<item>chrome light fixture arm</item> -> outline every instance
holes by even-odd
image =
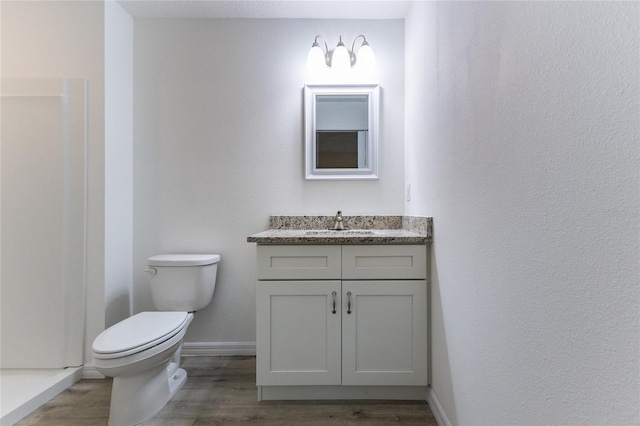
[[[355,65],[356,60],[355,49],[354,51],[356,40],[357,42],[358,38],[362,38],[363,40],[361,47],[367,45],[365,46],[369,46],[369,44],[367,41],[365,36],[361,34],[357,36],[354,40],[352,44],[352,47],[350,51],[351,63],[352,66]]]
[[[314,43],[312,44],[312,48],[317,47],[321,48],[320,44],[318,43],[318,39],[322,39],[325,45],[324,53],[324,57],[325,63],[328,67],[330,65],[329,58],[329,52],[327,43],[323,36],[319,35],[317,35],[314,40]]]

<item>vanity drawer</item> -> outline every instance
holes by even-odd
[[[318,245],[314,246],[292,245],[257,245],[257,267],[259,280],[317,279],[341,279],[341,246]]]
[[[343,245],[342,250],[342,279],[426,279],[426,245]]]

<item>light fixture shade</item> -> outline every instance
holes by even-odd
[[[362,70],[367,73],[373,73],[376,66],[376,62],[374,53],[372,49],[368,43],[363,43],[357,54],[356,65]]]
[[[340,42],[334,51],[332,55],[331,64],[331,68],[336,71],[341,72],[346,72],[350,69],[351,65],[351,61],[349,52],[342,42]]]
[[[307,70],[310,75],[312,75],[318,72],[322,72],[327,66],[325,55],[321,47],[316,43],[315,43],[309,51],[307,58]]]

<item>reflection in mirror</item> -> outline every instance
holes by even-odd
[[[306,175],[307,179],[377,179],[377,137],[378,85],[341,86],[309,85],[305,87],[306,115],[306,154],[307,158]]]
[[[367,168],[366,150],[368,126],[368,95],[317,95],[316,100],[316,168],[328,169],[337,168]]]

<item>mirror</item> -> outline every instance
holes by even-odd
[[[378,131],[378,102],[379,84],[367,85],[305,85],[306,179],[378,179],[378,161],[377,157]]]

